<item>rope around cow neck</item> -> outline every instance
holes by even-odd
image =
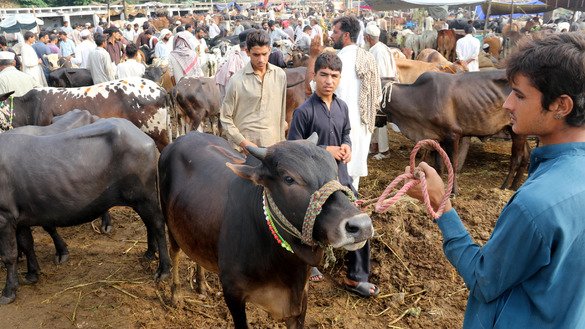
[[[316,246],[317,244],[313,239],[312,235],[316,218],[320,213],[324,204],[331,195],[337,191],[341,191],[345,193],[351,201],[355,201],[355,197],[350,189],[342,185],[336,180],[331,180],[325,184],[311,195],[308,206],[304,218],[301,232],[284,216],[274,201],[268,189],[264,188],[263,201],[263,207],[267,223],[272,234],[276,241],[285,249],[294,253],[290,245],[280,234],[274,223],[278,224],[282,229],[294,237],[300,239],[302,243],[311,246]]]
[[[357,203],[362,209],[367,206],[373,201],[376,201],[375,207],[375,211],[379,213],[384,213],[406,193],[411,188],[421,183],[424,203],[429,214],[436,220],[441,216],[452,191],[454,179],[454,175],[453,168],[448,156],[436,141],[428,139],[419,141],[413,149],[410,155],[410,173],[400,175],[394,179],[377,199],[363,200],[358,200]],[[438,151],[448,171],[448,181],[446,190],[442,200],[436,212],[432,206],[429,198],[426,180],[424,172],[419,168],[415,166],[416,155],[422,146],[430,146]],[[399,189],[391,198],[387,198],[395,187],[403,180],[406,181],[402,188]]]

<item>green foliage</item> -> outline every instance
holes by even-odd
[[[45,1],[41,0],[18,0],[18,4],[22,7],[24,8],[29,7],[48,7],[48,5]]]

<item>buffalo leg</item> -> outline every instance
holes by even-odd
[[[17,247],[16,230],[14,225],[7,223],[10,221],[4,217],[0,216],[0,256],[6,268],[6,282],[0,297],[0,305],[8,304],[14,301],[16,297],[16,291],[18,287],[17,260],[17,253],[18,255]]]
[[[180,307],[182,303],[181,283],[180,281],[179,266],[181,253],[181,249],[169,229],[169,241],[170,257],[172,261],[172,274],[171,297],[171,303],[176,307]]]
[[[61,238],[57,231],[55,227],[51,227],[43,226],[43,228],[51,237],[53,241],[56,251],[54,261],[55,264],[62,264],[67,261],[69,257],[69,253],[66,242]]]
[[[111,231],[113,227],[112,224],[111,217],[108,211],[106,211],[101,217],[102,221],[101,222],[101,229],[102,233],[109,234]]]
[[[196,273],[197,287],[196,289],[197,293],[202,294],[206,294],[207,289],[207,283],[205,277],[205,269],[201,266],[198,264],[196,264]]]
[[[155,280],[165,280],[170,274],[171,263],[166,241],[165,224],[161,209],[158,205],[158,198],[154,198],[151,200],[146,200],[139,205],[134,207],[133,208],[141,218],[146,226],[147,232],[148,249],[155,247],[158,251],[159,255],[159,265],[155,274]],[[153,250],[147,250],[144,256],[147,256]]]
[[[26,257],[27,261],[27,271],[22,282],[25,284],[32,284],[38,282],[38,277],[40,269],[36,256],[34,249],[34,241],[30,227],[18,227],[16,232],[17,238],[17,244],[19,249],[23,251]]]
[[[301,313],[297,316],[285,319],[285,324],[286,322],[287,329],[297,329],[304,328],[304,324],[306,315],[307,307],[307,298],[308,294],[305,292],[302,299],[301,304],[302,306]]]
[[[224,293],[224,299],[232,316],[234,323],[234,327],[237,329],[244,329],[248,328],[245,306],[245,302],[244,298],[241,294],[235,283],[225,279],[224,275],[220,275],[222,285],[222,289]]]
[[[530,152],[530,147],[525,136],[520,136],[516,134],[510,129],[508,129],[512,139],[512,144],[510,161],[508,173],[500,189],[505,189],[509,188],[513,189],[517,189],[519,186],[525,170],[528,165]]]

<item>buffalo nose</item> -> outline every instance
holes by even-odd
[[[367,239],[372,237],[374,232],[372,224],[370,217],[366,214],[362,213],[354,216],[348,219],[345,225],[345,229],[348,234],[358,239]]]

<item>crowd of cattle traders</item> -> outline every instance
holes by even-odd
[[[55,263],[67,262],[69,251],[55,228],[87,223],[102,215],[102,231],[112,229],[107,210],[114,206],[125,205],[136,211],[146,226],[148,243],[144,258],[160,261],[154,279],[163,280],[173,274],[173,302],[179,302],[178,254],[182,248],[205,251],[209,257],[199,259],[198,264],[219,274],[231,315],[243,312],[235,288],[247,291],[244,296],[293,328],[304,321],[309,266],[320,263],[325,245],[354,250],[374,234],[371,220],[339,189],[325,201],[310,233],[316,248],[295,241],[295,254],[286,253],[275,244],[270,233],[255,238],[259,190],[283,191],[283,172],[307,180],[306,188],[293,195],[273,193],[274,202],[296,228],[301,227],[310,196],[338,175],[334,159],[316,145],[316,138],[298,142],[283,142],[264,148],[250,148],[248,157],[234,150],[221,136],[221,126],[210,134],[196,132],[207,119],[219,115],[223,95],[232,75],[247,63],[244,35],[254,29],[264,29],[270,34],[272,49],[269,62],[285,69],[287,76],[287,122],[307,97],[305,74],[311,47],[321,38],[327,47],[334,18],[353,13],[333,10],[318,12],[311,8],[292,9],[285,20],[273,7],[259,19],[244,12],[232,13],[233,21],[219,14],[153,18],[142,23],[118,22],[69,26],[24,33],[21,42],[9,48],[5,38],[0,35],[0,99],[2,103],[0,146],[0,255],[6,270],[6,283],[0,298],[0,305],[14,302],[19,283],[37,283],[40,269],[36,258],[31,227],[40,226],[52,236],[56,250]],[[359,16],[362,28],[356,45],[367,49],[370,45],[363,39],[368,30],[389,48],[396,67],[395,78],[383,80],[382,112],[396,129],[413,141],[429,138],[441,141],[460,170],[471,136],[486,137],[506,130],[513,140],[510,172],[501,188],[517,188],[528,162],[529,147],[524,136],[516,136],[509,128],[509,116],[501,107],[510,90],[501,62],[520,38],[530,38],[532,33],[564,33],[547,29],[537,18],[503,24],[504,30],[483,35],[472,29],[473,20],[453,30],[447,22],[424,15],[417,26],[408,14],[365,12]],[[470,57],[457,49],[457,41],[469,34],[477,41],[477,51]],[[221,269],[234,264],[258,267],[247,270],[248,278]],[[19,279],[16,261],[21,254],[27,258],[27,272]],[[388,147],[380,143],[377,157],[383,160]],[[259,257],[252,257],[255,250],[264,250],[268,244],[270,248]],[[200,232],[196,237],[187,235],[191,232]],[[240,260],[243,251],[251,253]],[[170,248],[166,244],[168,227]]]

